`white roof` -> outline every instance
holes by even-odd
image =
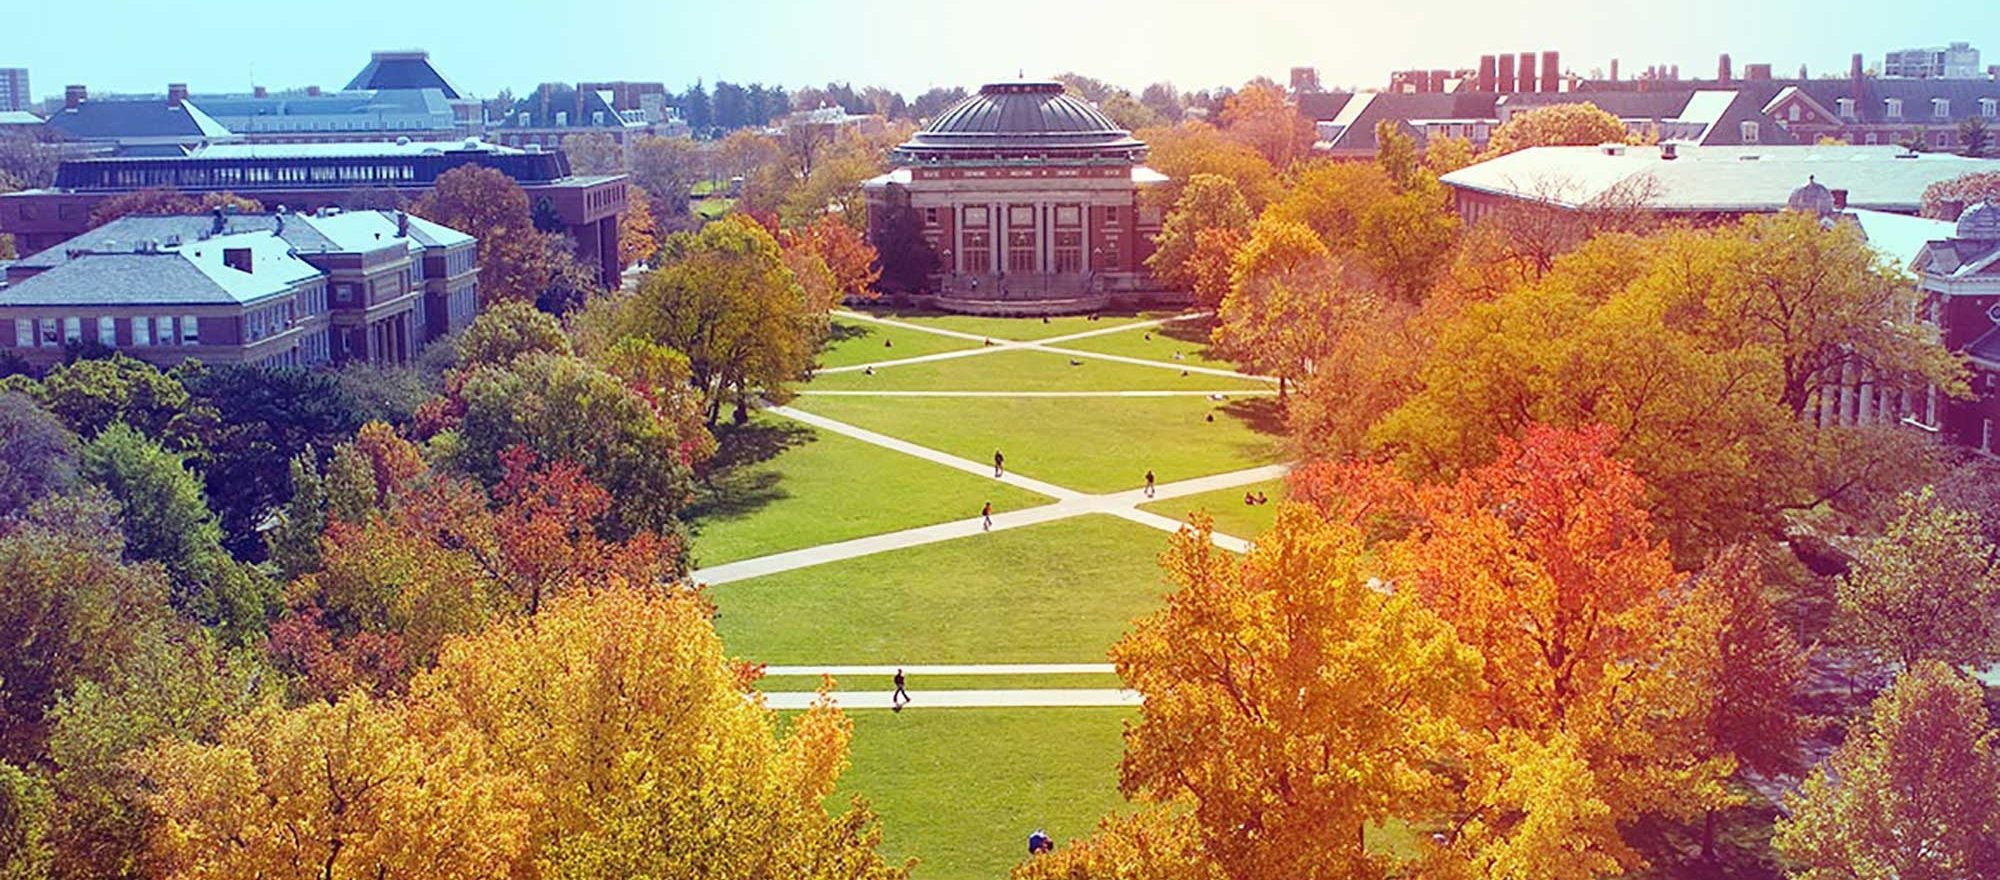
[[[322,275],[321,271],[297,256],[288,242],[270,233],[261,231],[222,235],[161,249],[176,252],[239,302],[248,302],[282,290],[300,281]],[[225,250],[251,250],[251,272],[244,272],[224,264]]]
[[[1955,224],[1949,221],[1868,210],[1853,210],[1848,213],[1860,226],[1870,245],[1880,254],[1899,268],[1909,270],[1927,243],[1951,239],[1955,233]]]
[[[1666,212],[1767,212],[1783,208],[1793,190],[1813,179],[1830,189],[1846,189],[1851,207],[1913,214],[1920,208],[1923,190],[1931,184],[1978,171],[2000,171],[2000,160],[1968,158],[1949,154],[1908,154],[1897,146],[1697,146],[1674,143],[1677,159],[1664,160],[1661,146],[1531,148],[1464,168],[1443,176],[1442,181],[1458,189],[1577,207],[1624,193],[1644,193],[1647,207]]]
[[[200,148],[191,155],[196,158],[233,159],[323,157],[387,157],[420,155],[432,153],[475,151],[492,154],[522,154],[522,150],[490,143],[472,137],[462,141],[434,141],[280,144],[217,144]]]

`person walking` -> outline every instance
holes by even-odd
[[[903,669],[899,667],[893,677],[894,689],[892,696],[892,709],[898,712],[912,700],[905,689],[906,681]]]
[[[1004,474],[1004,457],[1000,451],[996,450],[993,457],[995,478],[1001,478]]]
[[[990,531],[992,524],[992,505],[990,501],[987,501],[982,508],[983,531]]]
[[[1155,497],[1155,485],[1156,481],[1155,474],[1150,468],[1145,472],[1145,486],[1144,493],[1147,498],[1151,498]]]

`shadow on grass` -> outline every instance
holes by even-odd
[[[1267,396],[1234,399],[1217,408],[1224,414],[1241,422],[1260,434],[1276,437],[1283,436],[1286,431],[1284,413],[1276,398]]]
[[[1208,350],[1211,340],[1211,333],[1214,326],[1214,318],[1207,318],[1170,322],[1159,326],[1151,330],[1154,334],[1195,346],[1197,351],[1205,357],[1210,356]]]
[[[839,322],[834,322],[831,326],[823,349],[829,349],[838,344],[853,339],[863,338],[874,335],[878,332],[870,325]]]
[[[790,422],[753,422],[747,425],[719,427],[716,431],[718,447],[697,490],[695,500],[686,513],[698,533],[704,520],[743,518],[786,496],[778,472],[760,467],[788,450],[816,441],[818,437],[811,428]]]

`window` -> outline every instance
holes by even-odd
[[[1118,222],[1118,208],[1114,206],[1105,208],[1105,218],[1107,223],[1114,224]]]
[[[1741,141],[1746,144],[1755,144],[1760,143],[1760,128],[1758,123],[1753,121],[1743,121],[1740,125]]]
[[[131,318],[131,331],[132,339],[134,347],[146,347],[151,345],[150,319],[145,317]]]
[[[183,345],[195,345],[199,342],[197,317],[190,315],[183,315],[180,320],[181,328],[181,339]]]
[[[1032,273],[1037,271],[1036,248],[1036,234],[1031,231],[1009,231],[1008,236],[1008,248],[1007,271],[1018,273]]]
[[[39,319],[41,331],[41,345],[47,347],[55,347],[61,344],[60,334],[57,319],[51,318]]]
[[[1801,109],[1798,104],[1794,103],[1787,107],[1787,117],[1789,121],[1795,122],[1800,120],[1801,116]]]
[[[1898,98],[1890,98],[1885,101],[1885,110],[1887,118],[1898,119],[1902,118],[1903,112],[1902,100]]]
[[[15,347],[20,348],[29,348],[34,346],[36,342],[36,330],[33,319],[15,319]]]
[[[964,232],[961,237],[960,263],[964,272],[972,274],[986,274],[992,270],[990,233],[982,230]]]
[[[1932,100],[1933,108],[1933,117],[1940,119],[1948,119],[1950,116],[1950,103],[1949,99],[1943,98],[1935,98]]]
[[[1993,118],[2000,115],[2000,99],[1990,98],[1983,98],[1980,102],[1980,111],[1982,117]]]
[[[1879,143],[1879,137],[1877,133],[1873,131],[1866,133],[1864,141],[1866,145],[1875,145]]]
[[[938,210],[934,207],[924,208],[924,221],[927,226],[935,226],[938,222]]]
[[[1054,266],[1055,272],[1065,274],[1074,274],[1083,272],[1082,251],[1082,232],[1078,230],[1059,230],[1055,233]]]
[[[175,335],[172,317],[167,316],[159,316],[154,319],[156,332],[155,337],[158,345],[165,346],[173,345],[175,341]]]
[[[116,320],[110,317],[106,316],[97,318],[97,335],[99,343],[106,347],[117,347]]]
[[[72,316],[64,318],[64,325],[63,342],[68,343],[76,343],[81,341],[82,337],[80,318]]]
[[[1854,119],[1856,115],[1855,111],[1856,105],[1854,98],[1837,98],[1837,114],[1843,118],[1850,119]]]

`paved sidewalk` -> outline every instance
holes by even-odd
[[[1147,398],[1209,396],[1236,397],[1260,397],[1277,395],[1277,390],[1217,389],[1213,390],[1091,391],[949,391],[859,390],[806,390],[797,391],[798,396],[817,396],[943,398]]]
[[[763,672],[768,676],[815,676],[823,674],[838,676],[892,676],[900,669],[908,676],[1058,675],[1081,674],[1115,674],[1115,667],[1109,663],[1069,663],[1065,664],[943,664],[894,666],[878,665],[820,666],[766,666]]]
[[[807,424],[962,471],[979,475],[1056,499],[1080,498],[1082,494],[1062,487],[1009,472],[998,478],[992,477],[993,469],[990,462],[976,462],[825,417],[784,406],[769,407],[769,412]]]
[[[1061,343],[1157,326],[1167,323],[1205,317],[1208,313],[1202,312],[1130,323],[1038,340],[1000,340],[978,335],[841,310],[834,312],[837,316],[950,337],[992,343],[981,347],[865,364],[858,364],[818,370],[819,375],[862,371],[872,367],[882,368],[961,358],[1014,350],[1032,350],[1078,358],[1086,358],[1183,371],[1194,374],[1244,379],[1276,384],[1277,378],[1202,366],[1062,348]]]
[[[912,700],[904,711],[918,711],[943,708],[1058,707],[1135,707],[1144,703],[1141,695],[1134,691],[1119,689],[1040,689],[1036,690],[1013,690],[907,691]],[[893,691],[836,692],[831,695],[835,703],[842,710],[891,709]],[[818,695],[811,692],[764,693],[767,708],[779,710],[801,710],[809,708]]]

